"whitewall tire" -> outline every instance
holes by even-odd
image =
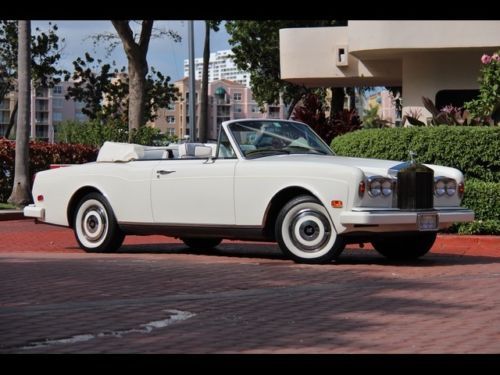
[[[317,264],[328,263],[337,258],[341,253],[345,246],[343,239],[338,236],[336,231],[327,211],[321,203],[314,197],[307,195],[301,195],[291,200],[281,209],[276,222],[275,235],[278,243],[282,251],[293,260],[300,263],[315,263]]]
[[[74,217],[73,227],[77,241],[82,249],[88,252],[114,252],[123,244],[124,235],[120,230],[117,224],[112,210],[106,199],[100,193],[91,193],[84,196],[80,201],[76,209]]]

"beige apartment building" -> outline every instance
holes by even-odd
[[[31,94],[31,128],[30,137],[34,139],[46,141],[53,143],[55,139],[56,125],[65,120],[86,121],[87,117],[82,112],[82,104],[73,100],[66,100],[65,96],[67,89],[73,84],[70,82],[61,82],[52,88],[38,88],[32,87]],[[10,115],[14,107],[16,98],[15,93],[11,91],[0,103],[0,136],[3,136],[8,126]],[[16,133],[14,128],[9,136],[13,137]]]
[[[403,114],[409,111],[420,112],[422,121],[429,120],[430,114],[423,106],[422,95],[433,100],[438,108],[450,104],[457,106],[475,96],[479,87],[478,78],[483,54],[491,54],[500,48],[500,21],[349,21],[345,27],[297,28],[280,30],[280,52],[281,78],[287,81],[312,87],[390,86],[402,86],[402,93]]]
[[[281,100],[279,104],[266,105],[263,113],[253,98],[251,89],[243,84],[236,82],[223,79],[210,82],[208,86],[208,117],[209,115],[207,134],[208,139],[216,139],[220,125],[224,121],[242,118],[285,118],[286,114],[285,107]],[[179,89],[179,99],[168,108],[163,108],[158,111],[158,118],[150,126],[158,127],[163,134],[174,135],[181,138],[189,134],[189,94],[189,78],[187,77],[173,83]],[[200,80],[195,81],[196,99],[196,118],[199,119],[200,105]],[[196,129],[199,135],[199,127],[197,123]]]

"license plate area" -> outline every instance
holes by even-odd
[[[418,213],[417,216],[417,226],[419,231],[436,231],[438,228],[438,217],[437,213]]]

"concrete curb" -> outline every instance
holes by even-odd
[[[0,210],[0,221],[17,220],[28,219],[30,219],[25,217],[22,210],[10,209],[12,210]]]

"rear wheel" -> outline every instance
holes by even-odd
[[[113,212],[109,204],[102,194],[98,193],[89,193],[82,198],[78,204],[75,212],[73,226],[76,239],[81,248],[87,252],[113,252],[117,250],[123,242],[125,236],[118,226]]]
[[[290,258],[299,263],[321,264],[330,262],[338,257],[344,249],[345,244],[341,237],[338,236],[326,209],[316,198],[308,195],[301,195],[289,201],[281,210],[277,218],[275,230],[275,235],[278,243],[282,251]]]
[[[372,241],[372,244],[377,251],[389,259],[402,260],[409,260],[416,259],[426,254],[432,247],[435,241],[437,234],[436,232],[426,232],[428,233],[423,233],[400,235],[385,237]]]
[[[181,238],[181,239],[185,244],[191,248],[201,250],[205,250],[212,249],[219,245],[222,241],[222,239],[218,238]]]

